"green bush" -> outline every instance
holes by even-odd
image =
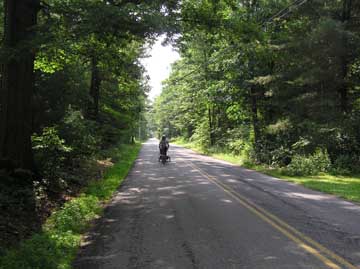
[[[288,165],[291,161],[292,151],[286,147],[280,146],[281,147],[274,149],[276,150],[271,151],[271,155],[272,157],[271,161],[271,165],[274,166],[282,167]]]
[[[0,269],[72,269],[71,264],[76,255],[79,246],[81,234],[89,227],[90,221],[96,217],[101,211],[100,201],[106,201],[118,187],[127,174],[139,151],[141,146],[139,144],[122,146],[112,152],[120,161],[108,171],[102,180],[95,180],[90,184],[82,195],[69,201],[60,209],[52,214],[46,222],[41,233],[35,234],[29,239],[22,242],[18,248],[6,251],[5,255],[0,257]]]
[[[71,152],[72,148],[66,145],[64,139],[59,138],[58,130],[54,127],[47,127],[43,129],[42,134],[33,134],[32,139],[33,150],[36,158],[39,163],[44,169],[48,170],[60,165],[64,161],[66,157],[66,153]]]
[[[244,141],[240,140],[231,140],[233,141],[229,141],[228,147],[231,152],[235,155],[240,155],[241,153],[244,149],[245,144]]]
[[[352,172],[359,173],[360,171],[360,160],[359,156],[346,154],[337,156],[334,162],[332,172],[338,174],[349,174]]]
[[[311,159],[315,168],[318,173],[321,172],[328,172],[331,167],[331,161],[328,153],[327,150],[325,150],[317,149],[313,155],[311,155]]]
[[[18,249],[10,252],[0,260],[0,269],[70,269],[71,267],[67,261],[76,255],[76,250],[79,243],[80,236],[72,234],[71,232],[61,234],[53,233],[46,233],[36,234],[28,240],[23,242]]]
[[[128,142],[131,139],[123,139],[121,138],[128,137],[128,134],[123,135],[122,131],[112,125],[108,123],[104,123],[99,131],[99,135],[101,136],[101,144],[103,148],[107,148],[114,144],[119,143],[119,139],[124,143]]]
[[[290,164],[284,169],[284,173],[291,176],[297,176],[316,175],[322,172],[326,172],[330,170],[331,166],[331,162],[328,154],[326,150],[322,150],[318,149],[311,155],[307,156],[301,155],[297,155],[293,156]]]
[[[273,160],[273,157],[271,149],[266,141],[262,140],[255,144],[255,142],[250,152],[250,161],[251,159],[254,163],[259,164],[263,163],[264,164],[271,165]]]
[[[60,135],[64,138],[67,143],[73,150],[71,154],[72,158],[83,158],[85,155],[87,159],[88,158],[96,153],[99,149],[100,139],[98,135],[98,126],[96,122],[85,119],[81,111],[69,109],[66,114],[62,122],[59,126],[59,131]]]
[[[46,227],[48,229],[54,229],[61,232],[65,232],[70,231],[74,232],[79,233],[87,227],[89,220],[93,219],[100,212],[99,201],[96,197],[92,196],[84,196],[84,195],[70,201],[64,205],[62,209],[52,214],[52,215],[48,220]]]
[[[314,168],[312,160],[308,157],[301,155],[294,155],[291,162],[284,171],[285,174],[293,176],[298,176],[315,174],[316,172]]]
[[[47,127],[43,129],[42,134],[34,134],[32,137],[32,141],[34,156],[35,161],[38,168],[42,173],[43,178],[42,182],[47,188],[53,192],[58,192],[65,188],[66,184],[63,178],[63,173],[65,162],[69,155],[72,150],[73,149],[65,144],[65,140],[60,138],[56,127]]]
[[[89,225],[90,220],[94,219],[101,209],[97,198],[93,196],[87,196],[83,195],[68,202],[58,211],[52,214],[45,225],[42,233],[36,234],[29,239],[21,243],[19,248],[8,252],[5,256],[0,259],[0,269],[60,269],[64,268],[69,269],[71,268],[70,262],[74,257],[80,241],[80,235]]]
[[[210,134],[210,129],[209,125],[208,120],[204,120],[198,125],[194,133],[190,139],[190,141],[194,141],[199,147],[205,150],[207,150],[210,146],[210,139],[209,132]]]

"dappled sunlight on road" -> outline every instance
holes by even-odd
[[[204,171],[235,192],[245,196],[280,217],[289,220],[290,224],[320,241],[335,244],[333,238],[324,237],[328,232],[317,218],[328,215],[320,209],[323,203],[356,211],[359,207],[350,203],[334,199],[334,197],[307,190],[294,184],[281,181],[275,178],[194,153],[188,150],[172,145],[168,151],[173,160],[164,165],[158,162],[158,141],[151,138],[144,146],[128,178],[106,208],[104,216],[93,230],[84,240],[84,249],[75,264],[75,268],[217,268],[285,268],[327,268],[303,249],[307,247],[294,243],[244,207],[232,196],[222,190],[200,172]],[[358,246],[359,241],[344,237],[335,243],[340,245],[346,243],[349,247],[347,254],[358,255],[351,246]],[[332,222],[337,228],[344,219]],[[311,216],[313,210],[318,212],[316,218]],[[313,222],[317,223],[318,229],[314,226]],[[330,230],[331,235],[338,235]]]

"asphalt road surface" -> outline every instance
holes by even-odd
[[[328,195],[306,189],[300,186],[290,183],[221,161],[197,154],[190,150],[171,145],[169,153],[173,161],[164,165],[158,162],[158,140],[153,139],[145,143],[132,170],[106,209],[103,217],[99,219],[86,238],[82,248],[74,264],[74,268],[82,269],[109,268],[179,268],[183,269],[208,268],[222,269],[229,268],[273,269],[310,268],[360,268],[360,206]]]

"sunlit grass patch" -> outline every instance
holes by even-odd
[[[326,174],[318,176],[302,177],[292,177],[280,175],[277,172],[277,177],[293,182],[300,184],[308,188],[335,195],[349,200],[354,201],[360,202],[360,177],[336,176]]]
[[[89,228],[91,221],[101,214],[102,210],[101,203],[110,199],[113,193],[119,186],[126,176],[138,154],[141,146],[140,144],[133,145],[121,145],[110,154],[117,160],[115,165],[108,170],[102,180],[93,180],[80,196],[72,199],[64,204],[62,208],[52,214],[43,226],[42,232],[34,235],[30,239],[23,241],[17,249],[10,250],[2,257],[0,257],[0,269],[68,269],[72,268],[71,264],[76,256],[80,243],[82,234]]]
[[[244,159],[240,156],[236,156],[231,154],[225,153],[215,153],[210,155],[213,157],[222,160],[227,161],[234,164],[240,165],[244,165]]]
[[[360,202],[360,175],[350,175],[352,176],[344,175],[333,175],[325,173],[321,173],[320,175],[312,176],[292,176],[286,175],[279,169],[273,169],[268,167],[257,165],[244,165],[248,168],[261,172],[265,174],[299,184],[311,189],[334,195],[351,201]]]
[[[360,202],[360,176],[356,175],[350,176],[334,175],[323,173],[321,175],[313,176],[294,176],[284,175],[281,169],[275,169],[264,166],[258,165],[254,165],[247,163],[243,166],[261,172],[265,174],[292,182],[302,185],[307,188],[338,196],[346,199],[351,201]]]
[[[112,153],[115,157],[116,164],[110,169],[109,169],[105,175],[106,180],[102,181],[95,181],[91,182],[85,191],[86,195],[92,195],[102,200],[106,200],[110,199],[113,193],[118,187],[119,185],[126,176],[133,163],[137,156],[141,146],[139,143],[134,145],[123,145],[120,147],[115,149],[113,153]]]

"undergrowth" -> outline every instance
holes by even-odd
[[[140,149],[140,144],[134,145],[122,145],[115,149],[110,153],[117,160],[115,165],[109,169],[102,180],[94,180],[86,187],[81,195],[65,203],[61,209],[53,213],[48,219],[44,225],[41,233],[34,234],[31,238],[22,242],[18,248],[7,251],[3,257],[0,257],[0,269],[70,269],[72,261],[75,257],[80,245],[81,235],[89,228],[91,221],[101,214],[102,210],[102,203],[108,201],[126,176],[134,161]]]

